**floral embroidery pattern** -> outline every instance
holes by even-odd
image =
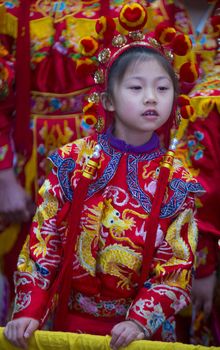
[[[77,293],[76,295],[72,295],[72,296],[69,303],[70,308],[85,313],[87,313],[96,317],[112,317],[112,315],[123,316],[125,315],[131,303],[131,299],[126,299],[122,298],[114,300],[102,300],[98,298],[85,296],[81,293]]]
[[[17,294],[16,299],[15,308],[14,312],[19,312],[23,310],[29,306],[31,302],[31,291],[27,293],[25,293],[21,292]]]
[[[204,139],[204,133],[200,131],[196,131],[193,133],[194,134],[189,136],[188,145],[189,153],[190,157],[195,158],[193,159],[197,161],[200,160],[204,157],[204,152],[205,148],[202,143],[202,142]]]

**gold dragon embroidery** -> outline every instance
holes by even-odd
[[[78,255],[80,263],[92,276],[95,276],[97,268],[106,274],[110,274],[119,278],[118,286],[125,288],[130,289],[131,279],[132,272],[128,273],[128,269],[135,272],[139,271],[141,265],[142,257],[141,253],[136,251],[141,249],[137,246],[127,237],[122,237],[125,235],[125,231],[131,229],[135,224],[134,218],[127,216],[130,214],[146,219],[148,215],[142,215],[132,210],[125,209],[122,214],[113,207],[111,198],[102,202],[101,201],[98,205],[88,209],[90,214],[87,214],[87,222],[84,226],[78,241]],[[109,245],[105,247],[104,239],[99,234],[101,226],[108,229],[108,231],[112,238],[117,242],[126,242],[126,246],[116,243]],[[92,247],[98,246],[99,248],[98,257],[95,258],[92,254]]]
[[[165,274],[166,268],[171,266],[183,264],[187,264],[190,256],[190,248],[194,254],[196,250],[197,240],[197,227],[195,221],[193,217],[193,213],[192,209],[185,209],[178,217],[170,226],[167,231],[166,240],[172,249],[174,255],[166,263],[161,265],[160,263],[157,264],[154,271],[157,276]],[[185,289],[187,284],[189,283],[191,273],[188,269],[184,269],[180,268],[182,269],[177,269],[173,272],[165,277],[163,280],[165,283],[171,286],[177,286]],[[188,224],[188,242],[187,244],[181,236],[181,228],[186,224]]]
[[[36,249],[32,252],[38,257],[41,253],[43,257],[46,255],[47,249],[47,245],[49,238],[50,240],[50,235],[49,235],[44,239],[42,236],[41,231],[44,221],[48,220],[54,217],[57,212],[58,208],[58,201],[48,190],[52,189],[52,185],[49,180],[45,180],[45,181],[40,190],[39,193],[43,199],[43,201],[39,206],[34,217],[33,222],[37,222],[37,227],[34,228],[34,232],[38,241],[38,242],[32,247]]]

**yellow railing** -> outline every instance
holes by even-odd
[[[110,340],[110,336],[98,336],[86,334],[79,334],[59,332],[45,331],[36,331],[34,335],[30,338],[28,350],[110,350],[109,344]],[[205,350],[209,350],[220,349],[220,347],[209,347],[189,345],[184,344],[180,343],[167,343],[152,341],[144,341],[140,340],[132,343],[125,349],[130,350]],[[11,345],[4,337],[3,332],[3,328],[0,328],[0,350],[18,350],[18,348]]]

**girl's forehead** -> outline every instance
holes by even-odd
[[[130,62],[126,70],[125,71],[124,78],[126,78],[129,76],[138,75],[142,75],[149,74],[157,76],[159,73],[159,75],[163,74],[165,76],[169,76],[168,72],[167,71],[163,66],[161,62],[155,58],[149,58],[149,57],[145,59],[141,58],[142,59],[136,59]]]

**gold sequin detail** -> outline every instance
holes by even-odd
[[[155,48],[160,49],[161,49],[161,46],[159,42],[154,38],[148,38],[148,40],[149,44]]]
[[[127,42],[127,40],[125,36],[120,34],[116,36],[115,36],[112,41],[112,45],[115,47],[120,47],[124,46]]]
[[[169,61],[173,61],[174,56],[171,50],[164,50],[164,53],[166,57],[167,57]]]
[[[106,48],[104,49],[100,52],[98,56],[98,60],[99,62],[104,64],[104,63],[108,62],[111,56],[111,52],[109,48]]]
[[[103,70],[99,69],[101,70],[97,70],[94,75],[94,80],[96,84],[100,84],[104,83],[104,74]]]
[[[135,41],[144,40],[144,36],[143,32],[139,31],[135,31],[133,32],[129,32],[129,37],[133,40]]]
[[[99,94],[96,92],[94,92],[88,96],[88,102],[91,103],[99,103],[100,97],[99,99]]]
[[[99,116],[96,125],[95,123],[95,128],[98,133],[101,133],[104,129],[105,124],[104,122],[104,118],[100,116]]]

